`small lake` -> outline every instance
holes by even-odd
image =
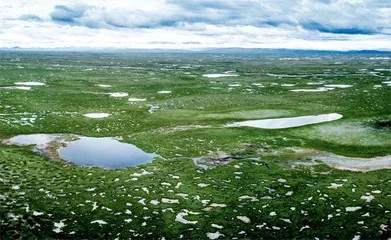
[[[155,157],[160,157],[158,154],[145,152],[134,145],[121,142],[114,138],[97,138],[71,135],[53,134],[35,134],[31,135],[20,135],[12,138],[6,142],[6,144],[24,146],[35,145],[33,150],[42,154],[51,156],[46,151],[47,148],[51,146],[62,146],[56,151],[61,159],[74,164],[84,166],[91,166],[109,169],[124,168],[152,162]]]
[[[231,124],[228,124],[227,127],[250,127],[266,129],[280,129],[296,127],[313,124],[332,121],[337,120],[343,117],[341,114],[333,113],[329,113],[331,114],[313,115],[309,116],[305,116],[286,118],[265,119],[259,120],[252,120],[240,122],[236,122]]]

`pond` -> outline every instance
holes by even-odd
[[[305,116],[286,118],[265,119],[259,120],[253,120],[238,122],[236,122],[226,125],[228,127],[250,127],[266,129],[280,129],[296,127],[313,124],[332,121],[337,120],[343,117],[341,114],[333,113],[328,114],[314,115],[309,116]]]
[[[153,161],[154,157],[162,157],[155,153],[148,153],[131,144],[121,142],[114,138],[98,138],[61,134],[34,134],[32,135],[20,135],[12,138],[5,142],[6,144],[24,146],[35,145],[33,151],[52,157],[53,153],[46,151],[52,147],[56,148],[56,152],[61,159],[74,164],[84,166],[91,166],[109,169],[123,168],[135,166]]]

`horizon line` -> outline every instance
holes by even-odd
[[[344,53],[353,52],[378,52],[391,53],[391,49],[353,49],[345,50],[313,49],[291,48],[273,48],[245,47],[226,47],[196,48],[191,48],[185,49],[177,48],[126,48],[104,47],[100,48],[82,47],[71,47],[49,48],[30,48],[18,47],[4,48],[0,47],[0,51],[46,51],[50,52],[63,51],[78,51],[82,52],[95,51],[103,51],[101,52],[110,51],[114,52],[117,51],[148,51],[175,52],[198,52],[221,51],[252,51],[250,50],[259,51],[291,51],[314,52],[346,52]]]

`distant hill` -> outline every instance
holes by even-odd
[[[391,55],[391,50],[365,50],[343,51],[315,50],[287,49],[273,49],[251,48],[221,48],[199,49],[184,50],[180,49],[127,49],[105,48],[42,48],[38,49],[36,48],[32,49],[26,48],[14,47],[12,48],[0,48],[0,51],[15,51],[38,52],[81,52],[100,53],[98,52],[107,53],[198,53],[221,54],[235,54],[258,55],[312,55],[343,54],[370,54],[375,55],[377,54],[382,55],[384,54]]]

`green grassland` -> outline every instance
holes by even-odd
[[[0,144],[0,239],[212,239],[217,236],[221,239],[352,239],[359,236],[363,239],[386,239],[390,237],[391,201],[391,170],[356,172],[336,170],[324,164],[293,167],[298,157],[286,149],[297,148],[313,149],[350,157],[373,157],[390,155],[391,87],[384,82],[391,80],[390,56],[359,54],[281,56],[209,54],[130,54],[27,52],[0,52],[0,136],[2,140],[21,134],[50,133],[68,133],[94,137],[118,137],[148,152],[157,151],[164,159],[156,159],[151,163],[131,168],[110,170],[64,164],[33,153],[30,148]],[[312,115],[338,112],[343,118],[336,121],[286,129],[273,130],[250,128],[225,128],[225,124],[236,121]],[[192,158],[201,158],[219,152],[235,156],[236,160],[204,170],[194,165]],[[336,89],[324,92],[294,92],[289,90],[322,87],[325,84],[348,84],[354,87]],[[32,86],[31,90],[7,89],[15,82],[44,82],[46,86]],[[205,78],[202,74],[221,73],[235,70],[239,77]],[[109,117],[101,119],[90,119],[82,115],[91,112],[111,113]],[[129,97],[115,98],[107,95],[114,92],[128,93]],[[146,98],[145,102],[129,102],[127,98]],[[307,85],[321,80],[323,85]],[[172,91],[168,94],[159,94],[158,91]],[[98,84],[112,85],[102,89]],[[157,108],[150,113],[151,105]],[[287,87],[280,84],[296,84]],[[228,85],[241,84],[235,88]]]

